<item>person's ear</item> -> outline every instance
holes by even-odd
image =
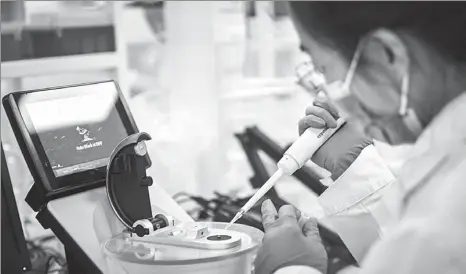
[[[372,67],[376,66],[379,73],[381,72],[397,83],[400,83],[401,79],[409,72],[409,66],[410,60],[407,48],[400,36],[394,32],[384,29],[378,29],[370,34],[367,38],[366,44],[361,55],[364,61],[370,63]]]

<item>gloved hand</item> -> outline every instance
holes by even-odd
[[[317,221],[314,217],[304,221],[301,228],[298,222],[299,214],[292,205],[285,205],[280,208],[278,214],[274,205],[270,200],[266,200],[262,205],[262,220],[265,231],[263,242],[259,250],[254,264],[255,268],[255,274],[271,274],[282,267],[294,265],[301,265],[313,267],[325,274],[327,269],[327,254],[319,234],[317,226]]]
[[[316,151],[311,159],[315,163],[333,173],[331,177],[334,180],[338,179],[356,159],[364,148],[372,143],[372,139],[367,137],[357,129],[355,124],[347,121],[339,130]],[[334,128],[338,125],[336,121],[339,117],[337,109],[326,97],[318,96],[311,106],[306,109],[306,116],[299,121],[299,131],[300,135],[308,128],[323,128],[327,127]]]

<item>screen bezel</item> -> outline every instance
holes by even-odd
[[[95,85],[107,83],[113,83],[117,92],[117,98],[115,102],[115,106],[118,114],[124,126],[128,136],[138,132],[136,124],[132,116],[128,106],[118,85],[115,81],[98,82],[49,88],[37,90],[18,92],[10,94],[14,100],[10,100],[10,104],[15,104],[12,106],[13,112],[17,112],[15,116],[20,128],[26,129],[26,131],[21,130],[29,155],[34,162],[34,166],[37,170],[39,176],[33,176],[41,179],[41,183],[47,192],[64,191],[69,188],[74,188],[91,183],[99,181],[105,181],[106,169],[106,165],[90,170],[83,171],[59,177],[55,176],[39,137],[26,108],[20,104],[20,100],[27,95],[29,100],[35,101],[33,97],[42,98],[47,96],[47,92],[54,91],[58,89],[63,89],[58,96],[53,96],[54,99],[70,97],[70,92],[67,93],[66,89],[75,87]]]

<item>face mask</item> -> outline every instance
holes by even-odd
[[[368,123],[364,124],[364,131],[375,139],[381,140],[393,144],[408,142],[414,142],[421,133],[423,129],[422,125],[413,109],[408,107],[409,76],[407,73],[402,81],[401,88],[401,94],[399,112],[392,115],[379,115],[371,113],[360,104],[359,105],[360,110],[364,113],[365,119]],[[331,99],[344,114],[348,115],[355,112],[356,106],[349,106],[348,101],[354,101],[354,96],[350,91],[350,86],[353,80],[359,60],[363,50],[364,42],[360,42],[357,47],[344,81],[337,81],[327,84],[323,73],[316,68],[312,62],[307,62],[302,64],[297,67],[296,72],[298,79],[298,84],[307,90],[316,94],[323,93]],[[353,96],[353,100],[349,99]]]

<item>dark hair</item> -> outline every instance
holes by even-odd
[[[323,39],[323,43],[341,51],[346,58],[351,58],[359,40],[371,31],[380,28],[385,28],[395,31],[401,31],[410,33],[430,46],[443,56],[456,61],[466,61],[466,2],[349,2],[291,1],[290,6],[291,12],[305,29],[314,37]]]

